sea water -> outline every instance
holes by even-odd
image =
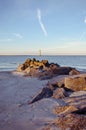
[[[86,73],[86,55],[82,56],[78,56],[74,55],[73,56],[65,55],[53,55],[55,56],[51,55],[36,56],[31,55],[33,56],[29,55],[24,55],[19,56],[0,56],[0,71],[9,71],[16,70],[19,64],[21,64],[28,58],[32,58],[30,59],[36,58],[37,60],[41,60],[46,59],[51,63],[56,63],[60,65],[61,66],[68,66],[73,67],[81,71],[85,71]]]

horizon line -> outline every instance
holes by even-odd
[[[0,56],[40,56],[38,57],[45,56],[86,56],[86,54],[42,54],[41,56],[37,54],[0,54]]]

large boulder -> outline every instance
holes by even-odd
[[[86,74],[80,74],[82,75],[73,76],[65,78],[64,85],[65,83],[65,87],[70,89],[74,91],[79,91],[86,90]]]

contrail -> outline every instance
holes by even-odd
[[[45,36],[47,36],[48,35],[44,25],[41,19],[41,10],[39,9],[37,9],[37,17],[42,30],[43,31]]]
[[[86,23],[86,18],[85,16],[84,23]]]

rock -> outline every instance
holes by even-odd
[[[31,70],[29,66],[28,68],[26,68],[24,72],[28,74],[29,72],[30,74],[30,70]]]
[[[49,61],[47,60],[45,60],[39,61],[34,58],[31,60],[29,57],[23,64],[18,67],[17,71],[22,72],[22,71],[26,73],[25,75],[31,76],[36,77],[43,80],[44,79],[49,79],[56,76],[61,75],[68,75],[74,73],[76,73],[75,70],[72,69],[74,68],[68,67],[61,67],[57,64],[47,62]],[[73,70],[73,72],[71,71]]]
[[[31,104],[40,100],[44,98],[48,98],[52,96],[53,94],[52,90],[46,87],[42,89],[41,92],[40,92],[33,98],[31,102],[28,103]]]
[[[47,80],[52,78],[52,77],[48,75],[43,75],[45,76],[39,76],[39,79],[42,80]]]
[[[65,83],[65,87],[70,89],[74,91],[79,91],[86,90],[86,74],[80,74],[82,75],[73,76],[65,78],[64,85]]]
[[[60,67],[59,66],[55,64],[51,64],[50,66],[50,70],[53,72],[51,73],[58,74],[59,72]]]
[[[52,84],[48,83],[47,86],[49,88],[53,91],[57,89],[59,87],[55,84]]]
[[[71,93],[69,97],[77,97],[81,96],[82,97],[86,95],[86,91],[76,91],[78,92],[73,92],[72,95]]]
[[[25,63],[30,64],[31,60],[29,57],[25,62]]]
[[[79,107],[77,108],[81,108],[85,106],[86,108],[86,95],[82,95],[84,96],[80,96],[72,97],[64,98],[64,101],[69,105],[73,105]]]
[[[56,67],[60,67],[60,65],[59,64],[51,63],[50,66],[51,68]]]
[[[82,111],[82,115],[84,113],[86,113],[86,94],[85,93],[79,94],[78,93],[80,92],[75,92],[78,94],[75,96],[71,96],[67,98],[64,98],[65,103],[67,103],[67,106],[73,106],[77,108],[77,110],[75,111],[71,111],[77,113],[78,115],[79,111],[81,113]]]
[[[77,111],[79,109],[75,106],[69,105],[70,106],[67,105],[65,106],[59,106],[54,108],[53,112],[58,115],[60,116],[64,116],[73,112]]]
[[[34,67],[35,65],[38,66],[40,66],[38,67],[45,65],[41,62],[39,62],[35,61],[34,63]]]
[[[56,126],[62,129],[60,130],[85,130],[86,128],[86,116],[82,115],[74,114],[68,114],[66,115],[61,117],[56,120],[55,121],[55,125],[58,125]]]
[[[53,65],[53,67],[48,68],[48,71],[51,71],[51,73],[57,76],[58,75],[69,75],[69,72],[73,69],[70,67],[59,67],[55,65]]]
[[[64,88],[57,88],[53,93],[53,97],[57,99],[67,97],[68,95],[68,93],[66,92]]]
[[[31,61],[32,60],[28,58],[23,65],[24,65],[24,69],[28,68],[30,65]]]
[[[59,87],[64,87],[64,79],[61,80],[56,83],[56,85]]]
[[[48,82],[47,86],[52,89],[54,90],[60,87],[64,87],[64,81],[65,77],[68,77],[68,75],[61,75],[54,77]]]
[[[78,108],[78,110],[76,110],[72,113],[76,114],[79,114],[86,115],[86,106],[82,108]]]
[[[31,68],[29,73],[28,74],[33,77],[39,77],[39,75],[41,72],[39,69]]]
[[[41,62],[47,67],[49,67],[49,63],[48,60],[42,60]]]
[[[72,69],[69,73],[69,75],[77,75],[81,73],[75,69]]]
[[[59,68],[57,67],[61,67],[57,64],[52,63],[51,65],[50,63],[50,68],[53,70]]]
[[[24,65],[22,64],[18,66],[17,71],[20,72],[24,71]]]
[[[57,74],[60,75],[69,75],[69,72],[73,69],[70,67],[59,67],[57,71]]]
[[[37,60],[34,58],[31,60],[34,62]]]

